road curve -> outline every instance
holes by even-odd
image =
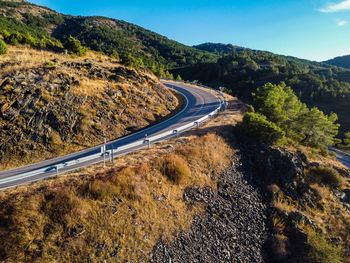
[[[169,119],[143,130],[115,140],[111,141],[106,144],[106,153],[115,157],[123,155],[147,147],[148,143],[136,143],[143,140],[147,142],[147,138],[155,138],[152,143],[163,140],[162,133],[176,131],[185,125],[190,126],[194,122],[213,112],[221,106],[221,102],[219,98],[209,90],[197,87],[192,85],[164,80],[163,84],[177,91],[185,97],[187,102],[185,107],[181,112]],[[66,155],[25,166],[4,171],[0,171],[0,190],[2,190],[48,178],[57,175],[56,166],[60,174],[70,171],[102,162],[106,156],[103,152],[103,144],[95,147],[90,148]]]
[[[334,147],[329,147],[329,150],[333,151],[336,155],[337,160],[342,163],[347,167],[350,169],[350,152],[345,151]]]

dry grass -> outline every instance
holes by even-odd
[[[208,185],[215,189],[216,182],[210,175],[215,175],[230,164],[232,151],[222,138],[212,134],[199,137],[193,136],[170,140],[174,148],[165,147],[166,143],[156,145],[145,154],[146,150],[120,158],[114,168],[105,170],[100,166],[91,167],[70,175],[63,176],[57,180],[49,180],[0,193],[0,203],[3,207],[0,211],[0,237],[3,242],[0,254],[5,253],[10,261],[63,262],[73,262],[82,261],[82,256],[90,262],[134,260],[139,263],[148,261],[149,254],[158,239],[172,240],[174,234],[190,226],[193,216],[204,211],[201,204],[188,204],[182,200],[183,191],[186,187],[194,185],[204,186]],[[181,166],[186,175],[179,184],[170,180],[159,165],[160,163],[175,167],[172,172]],[[112,256],[118,252],[118,260]]]
[[[21,149],[6,153],[6,159],[0,161],[0,170],[8,169],[44,160],[100,144],[102,140],[102,134],[106,133],[108,141],[129,134],[131,130],[141,129],[157,122],[166,116],[171,115],[171,111],[181,105],[174,94],[159,87],[159,82],[154,75],[141,71],[135,71],[128,75],[118,75],[118,81],[111,81],[103,77],[94,76],[88,68],[78,69],[89,61],[98,71],[102,71],[105,75],[112,74],[115,67],[123,67],[110,58],[89,51],[87,57],[81,58],[45,51],[41,51],[24,47],[13,47],[9,46],[9,54],[0,57],[0,83],[5,75],[44,68],[45,63],[55,60],[55,70],[41,74],[44,81],[52,82],[58,78],[71,79],[72,83],[67,92],[70,97],[74,96],[85,103],[71,105],[80,116],[58,116],[63,124],[74,128],[68,136],[61,136],[62,144],[58,145],[55,141],[59,137],[54,134],[49,142],[50,145],[33,141],[30,137],[20,139],[24,142],[24,146],[34,144],[34,148],[19,147],[15,144],[11,149]],[[57,105],[64,99],[63,95],[67,95],[60,90],[50,91],[43,89],[40,99],[31,110],[33,115],[38,111],[42,114],[43,108],[49,101],[52,105]],[[11,101],[2,106],[2,110],[8,109],[11,105]],[[152,99],[153,103],[149,106],[146,101]],[[26,127],[17,127],[18,132]],[[71,122],[78,122],[76,126]],[[25,124],[28,120],[20,122]],[[5,125],[5,121],[0,124]],[[78,64],[77,68],[73,66]]]
[[[330,188],[326,186],[322,186],[318,184],[311,184],[310,187],[314,197],[313,203],[312,207],[301,205],[287,196],[285,196],[281,190],[272,186],[269,187],[271,192],[274,191],[275,195],[272,205],[282,214],[289,213],[296,211],[300,211],[310,219],[317,225],[318,231],[317,233],[309,227],[311,226],[303,227],[304,232],[310,235],[310,244],[315,246],[309,257],[317,261],[314,262],[333,262],[326,255],[329,254],[334,256],[336,260],[338,260],[341,252],[345,251],[344,259],[350,259],[350,217],[349,210],[334,195]],[[273,226],[276,230],[276,233],[281,234],[281,230],[283,229],[283,222],[278,218],[274,218]],[[330,243],[325,237],[329,239],[334,238],[338,240],[338,246]],[[350,262],[349,260],[335,261],[334,262]],[[317,255],[321,256],[319,259]]]
[[[324,185],[329,186],[329,187],[338,189],[339,188],[344,184],[344,180],[343,179],[335,169],[330,167],[324,166],[325,167],[320,166],[322,167],[313,167],[306,171],[306,182],[310,184],[315,184],[315,183]]]
[[[176,184],[179,184],[183,182],[191,176],[191,172],[185,160],[179,156],[175,154],[171,154],[163,159],[161,159],[158,165],[161,172],[164,175],[172,182]]]

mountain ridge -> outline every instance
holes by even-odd
[[[350,55],[346,55],[342,56],[339,56],[323,62],[325,63],[339,67],[341,67],[345,68],[350,69]]]

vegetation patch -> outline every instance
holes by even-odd
[[[10,190],[0,195],[0,236],[2,243],[0,250],[0,261],[4,260],[16,262],[51,262],[55,261],[64,262],[77,262],[82,261],[100,262],[105,260],[121,262],[132,259],[136,262],[147,262],[151,251],[156,242],[160,238],[171,241],[176,233],[189,227],[195,214],[201,213],[203,209],[200,204],[187,204],[183,199],[183,192],[186,187],[197,185],[201,187],[209,186],[215,189],[216,181],[206,175],[209,173],[215,175],[230,164],[231,149],[222,139],[211,134],[201,137],[196,137],[183,145],[179,144],[173,149],[169,149],[168,157],[159,156],[146,162],[133,163],[131,167],[122,165],[101,172],[86,174],[78,174],[74,177],[62,178],[52,181],[40,182],[37,187],[23,187],[19,190]],[[167,163],[173,159],[181,160],[181,164],[187,162],[188,176],[180,184],[176,184],[162,173],[159,163]],[[192,146],[196,147],[195,152],[218,149],[212,156],[220,156],[220,158],[214,158],[208,166],[197,153],[182,155],[185,149],[189,150]],[[176,153],[176,157],[168,158]]]
[[[6,43],[1,39],[0,40],[0,55],[7,54],[8,51]]]
[[[306,172],[307,177],[306,178],[306,179],[308,183],[312,184],[316,183],[321,185],[325,185],[335,189],[339,188],[343,185],[344,181],[343,179],[335,169],[330,167],[314,167],[310,169]]]
[[[164,175],[171,181],[176,184],[179,184],[183,182],[186,178],[190,177],[191,173],[191,172],[185,160],[182,158],[178,156],[173,154],[163,159],[159,165],[160,166],[160,170],[162,173]]]

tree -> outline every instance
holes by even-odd
[[[346,132],[348,133],[345,133],[345,138],[343,140],[343,144],[340,144],[339,147],[347,151],[350,151],[350,132]]]
[[[284,138],[285,134],[275,123],[268,121],[264,115],[253,112],[249,112],[251,113],[246,113],[244,117],[243,116],[243,121],[237,124],[237,129],[242,133],[253,139],[258,140],[264,141],[272,144],[276,143]]]
[[[257,89],[257,93],[253,94],[254,104],[256,111],[266,116],[268,120],[272,121],[284,129],[288,129],[290,125],[297,117],[300,112],[306,109],[306,106],[301,103],[294,93],[291,88],[286,86],[287,85],[283,82],[278,85],[274,85],[270,83],[265,84],[263,87]]]
[[[71,36],[70,36],[66,42],[65,41],[64,48],[66,48],[70,54],[74,54],[81,57],[85,56],[87,52],[87,48],[82,46],[79,40]]]
[[[340,125],[335,123],[338,119],[337,114],[333,113],[328,116],[326,115],[316,107],[315,107],[310,110],[308,110],[299,116],[295,123],[293,128],[298,135],[299,133],[301,138],[300,142],[305,145],[316,147],[327,145],[334,145],[338,141],[335,137],[338,133],[338,129]]]
[[[165,73],[165,78],[170,79],[174,79],[173,75],[169,73],[168,69]]]
[[[119,63],[120,59],[118,52],[115,50],[113,50],[110,54],[109,56],[113,59],[116,59]]]
[[[181,81],[182,81],[182,79],[180,75],[178,73],[176,80]]]
[[[333,145],[338,141],[335,137],[338,133],[339,124],[335,123],[339,117],[335,114],[326,115],[316,107],[309,110],[305,104],[301,103],[290,87],[288,87],[283,82],[278,85],[274,85],[270,83],[265,84],[263,87],[257,89],[256,94],[253,94],[255,108],[257,112],[267,117],[267,120],[273,122],[285,132],[287,136],[303,144],[315,147],[321,147],[327,145]]]
[[[5,42],[1,39],[0,40],[0,55],[7,54],[8,50]]]

